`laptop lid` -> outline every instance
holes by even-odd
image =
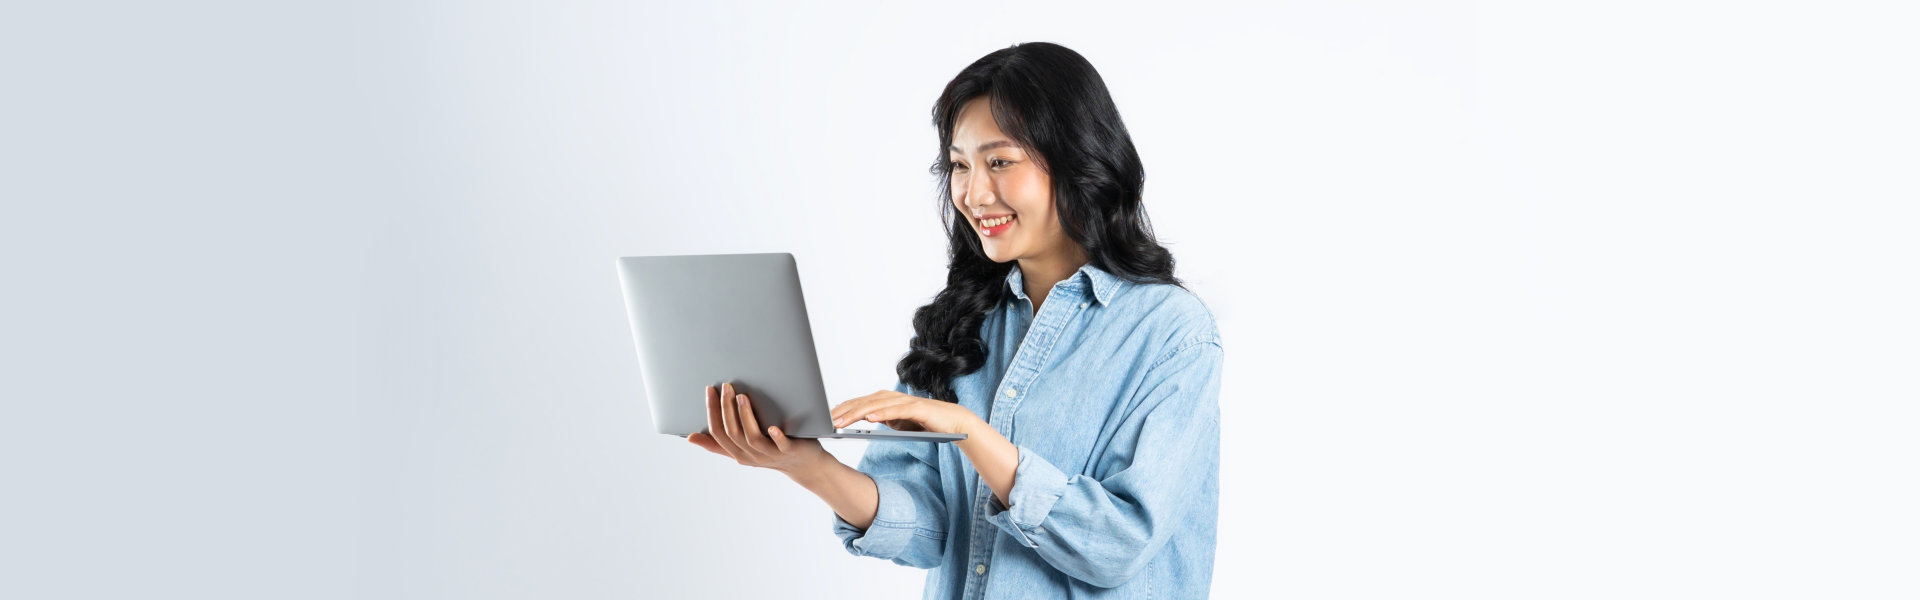
[[[777,425],[792,436],[826,436],[834,433],[794,256],[789,253],[639,256],[618,258],[618,268],[651,415],[657,432],[682,436],[707,430],[704,387],[729,382],[753,399],[756,418],[762,426]]]

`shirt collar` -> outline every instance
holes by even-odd
[[[1081,267],[1064,281],[1068,288],[1078,288],[1083,291],[1090,286],[1094,300],[1105,307],[1124,280],[1101,269],[1089,262]],[[1006,276],[1006,282],[1014,294],[1019,298],[1031,301],[1025,291],[1022,272],[1016,262]]]

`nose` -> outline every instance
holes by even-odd
[[[965,203],[971,207],[979,207],[991,204],[992,200],[992,192],[989,178],[975,173],[969,173],[965,182]]]

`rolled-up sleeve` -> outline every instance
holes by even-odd
[[[851,554],[890,560],[898,564],[920,568],[932,568],[942,564],[947,533],[946,508],[941,488],[935,444],[914,442],[884,442],[869,444],[857,469],[870,476],[876,484],[879,498],[875,519],[865,532],[834,514],[834,531]],[[903,383],[894,387],[897,392],[912,394]]]
[[[1123,421],[1122,431],[1133,431],[1130,441],[1117,435],[1107,451],[1113,462],[1101,466],[1102,478],[1067,474],[1025,446],[1021,446],[1008,507],[990,499],[986,513],[988,520],[1065,574],[1095,586],[1114,587],[1123,584],[1141,570],[1165,544],[1181,519],[1189,518],[1201,502],[1217,502],[1217,495],[1194,493],[1217,477],[1219,438],[1219,387],[1224,353],[1215,337],[1181,344],[1149,367],[1138,400]]]

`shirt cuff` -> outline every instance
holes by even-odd
[[[1008,495],[1012,505],[1008,507],[1001,504],[996,496],[990,495],[985,511],[988,521],[1015,538],[1025,547],[1038,548],[1034,537],[1045,535],[1040,526],[1055,504],[1066,492],[1068,477],[1054,466],[1024,446],[1019,446],[1014,485]]]
[[[878,490],[878,505],[873,523],[863,532],[843,519],[838,514],[834,514],[834,531],[842,540],[847,550],[857,556],[877,557],[890,560],[900,555],[906,548],[912,536],[916,534],[916,517],[914,503],[905,488],[896,480],[874,477],[873,480]]]

